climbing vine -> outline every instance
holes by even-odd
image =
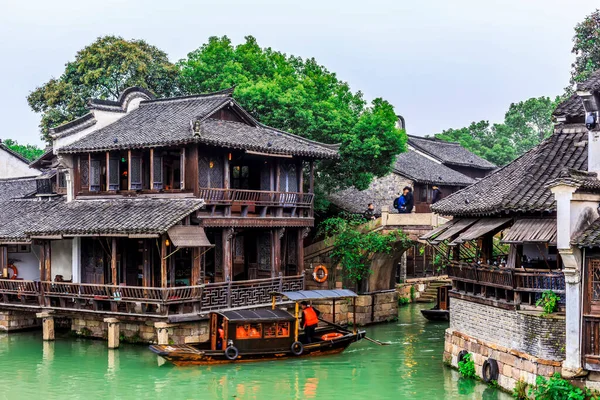
[[[375,253],[390,254],[394,248],[407,248],[410,244],[408,237],[400,230],[384,233],[380,231],[369,231],[362,226],[367,221],[363,218],[351,215],[343,214],[337,217],[330,218],[322,222],[319,227],[319,234],[333,241],[331,255],[332,261],[336,264],[341,265],[346,276],[350,281],[357,285],[370,274],[370,261]]]

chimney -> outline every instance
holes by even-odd
[[[585,111],[585,123],[588,130],[588,172],[594,172],[600,174],[600,127],[599,123],[600,111],[600,100],[596,92],[586,91],[577,91],[577,95],[581,98]]]

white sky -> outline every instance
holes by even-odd
[[[110,34],[143,39],[167,52],[172,62],[176,61],[205,42],[209,36],[228,35],[237,45],[245,35],[255,35],[260,45],[303,57],[313,57],[350,84],[353,89],[363,91],[367,99],[382,97],[390,101],[406,120],[408,133],[420,135],[430,134],[452,127],[457,128],[482,119],[501,121],[510,103],[544,95],[555,96],[569,83],[573,26],[600,5],[592,0],[365,0],[231,0],[227,1],[183,0],[102,0],[93,2],[82,0],[0,0],[0,139],[13,138],[22,143],[40,144],[38,128],[39,117],[28,108],[26,97],[35,87],[62,73],[65,63],[73,58],[76,52],[99,36]]]

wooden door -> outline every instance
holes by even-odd
[[[103,284],[105,283],[104,279],[104,259],[103,254],[97,239],[87,238],[82,238],[82,252],[81,257],[82,279],[82,283]]]
[[[438,290],[439,290],[438,295],[439,309],[442,310],[447,310],[448,308],[448,288],[444,286],[440,286]]]
[[[586,369],[591,370],[600,371],[600,258],[587,258],[586,266],[584,274],[584,282],[583,327],[582,332],[583,338],[583,359]]]

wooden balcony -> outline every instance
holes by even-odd
[[[304,277],[300,275],[287,277],[217,283],[203,285],[167,288],[141,287],[54,282],[42,282],[18,280],[0,280],[0,308],[14,308],[35,311],[43,309],[69,314],[78,313],[89,313],[138,317],[175,318],[189,316],[196,316],[200,313],[218,310],[270,305],[272,292],[303,290],[304,286]]]
[[[503,304],[509,307],[522,306],[535,306],[536,301],[540,298],[542,292],[550,290],[562,297],[560,302],[564,305],[565,284],[564,275],[561,271],[551,270],[503,268],[497,266],[483,265],[461,262],[450,262],[447,266],[448,277],[452,279],[454,294],[465,294],[474,298],[482,299],[486,303],[499,301],[499,304]]]
[[[314,194],[310,193],[287,192],[261,191],[233,189],[213,189],[201,188],[199,191],[199,197],[203,199],[207,205],[235,205],[233,204],[278,207],[298,207],[311,208],[313,203]]]

